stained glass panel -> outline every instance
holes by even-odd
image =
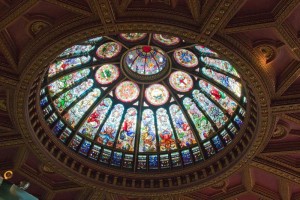
[[[74,128],[88,109],[92,106],[100,95],[101,95],[101,91],[98,89],[93,89],[88,95],[81,100],[74,106],[63,116],[66,121]]]
[[[54,82],[48,85],[48,89],[50,96],[53,96],[57,94],[67,88],[68,88],[73,85],[77,82],[81,80],[85,77],[90,73],[90,70],[88,69],[83,69],[85,70],[78,71],[68,75],[64,76],[60,78]]]
[[[120,44],[116,42],[108,42],[103,44],[97,49],[96,53],[99,58],[104,59],[110,59],[116,57],[120,52],[122,48],[121,44]]]
[[[193,97],[198,106],[202,108],[208,115],[213,121],[218,128],[219,128],[225,124],[228,119],[224,114],[220,108],[218,107],[211,101],[202,93],[198,90],[194,90],[193,93]]]
[[[173,124],[173,125],[175,128],[175,133],[176,131],[178,141],[181,148],[188,146],[189,146],[196,143],[196,141],[192,132],[191,128],[183,114],[182,111],[179,106],[178,106],[174,104],[170,106],[170,112]]]
[[[89,52],[95,48],[94,46],[90,45],[75,45],[67,49],[62,53],[59,56],[59,57],[63,57],[68,56],[66,57],[75,56],[81,56],[81,55],[89,53]]]
[[[213,134],[213,130],[211,125],[207,118],[206,118],[196,105],[190,98],[186,97],[183,101],[183,103],[186,109],[196,128],[201,139],[204,140],[209,137]]]
[[[137,115],[137,110],[134,108],[129,108],[126,113],[123,122],[119,135],[116,146],[117,149],[120,149],[128,151],[134,151],[135,137],[136,133]]]
[[[203,80],[200,80],[199,83],[200,88],[206,92],[210,97],[216,101],[226,110],[229,115],[233,115],[233,114],[237,107],[237,103],[227,96],[226,93],[213,86],[213,85]]]
[[[155,106],[159,106],[164,104],[168,101],[169,97],[169,93],[165,86],[164,86],[160,84],[152,84],[154,85],[150,85],[147,89],[146,87],[145,94],[145,96],[148,102]]]
[[[140,91],[139,86],[135,83],[131,81],[122,81],[117,87],[115,91],[116,97],[120,100],[124,102],[131,102],[137,99],[139,95]]]
[[[202,57],[201,55],[201,62],[202,60],[205,64],[216,68],[231,74],[237,77],[239,77],[239,75],[233,66],[227,61],[222,60],[208,57]]]
[[[201,45],[196,45],[195,47],[201,54],[205,54],[212,55],[218,57],[218,54],[217,53],[213,51],[208,48]]]
[[[155,41],[163,45],[171,46],[174,45],[178,44],[180,42],[180,38],[168,35],[162,34],[153,34],[153,37]]]
[[[116,80],[119,76],[119,70],[116,65],[110,64],[104,64],[96,71],[95,78],[99,84],[109,84]]]
[[[102,128],[97,139],[97,143],[98,142],[101,144],[109,146],[113,146],[116,136],[117,132],[118,132],[121,120],[124,110],[124,106],[120,104],[118,104],[114,106],[114,107]]]
[[[198,63],[198,59],[194,53],[188,50],[184,49],[177,49],[179,50],[175,50],[173,55],[176,62],[181,65],[185,67],[190,68],[197,66],[199,62]]]
[[[72,68],[77,67],[88,62],[91,58],[90,56],[81,56],[81,57],[66,59],[61,60],[57,61],[56,61],[49,66],[48,75],[48,77],[51,77],[67,69],[68,69]]]
[[[186,73],[182,71],[176,71],[171,74],[169,78],[170,85],[176,90],[180,92],[186,92],[190,91],[193,87],[193,81],[191,77]]]
[[[93,83],[94,83],[92,79],[88,79],[88,80],[84,82],[72,89],[67,91],[68,92],[64,93],[54,100],[54,104],[56,108],[60,113],[79,97],[85,92],[92,87]]]
[[[122,33],[124,34],[120,34],[120,37],[124,40],[130,42],[136,42],[141,40],[145,38],[148,35],[145,33]]]
[[[159,108],[156,113],[157,123],[157,129],[159,137],[159,141],[160,151],[168,151],[177,149],[177,148],[172,127],[171,126],[170,120],[168,115],[166,109],[162,108]]]
[[[164,52],[162,52],[159,48],[146,45],[148,46],[139,46],[131,50],[126,54],[125,59],[126,66],[129,67],[132,71],[142,75],[153,75],[158,73],[164,69],[166,67],[167,63],[167,59]]]
[[[112,104],[112,100],[109,98],[105,98],[105,99],[101,101],[99,105],[98,105],[87,119],[81,128],[80,127],[79,133],[91,139],[94,139],[97,132],[104,119],[107,115],[109,109],[111,108]]]
[[[211,69],[203,67],[202,70],[203,74],[217,82],[224,86],[229,90],[233,92],[237,97],[240,97],[241,95],[241,84],[235,80],[223,74],[217,72]]]
[[[153,152],[157,150],[156,144],[157,146],[156,137],[156,131],[155,127],[154,114],[152,110],[148,109],[147,109],[145,110],[144,110],[142,115],[140,139],[139,151],[142,152]]]

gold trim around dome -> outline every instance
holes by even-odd
[[[246,51],[244,47],[233,44],[229,41],[221,37],[210,41],[208,46],[229,59],[241,74],[248,88],[246,93],[248,102],[246,116],[244,123],[246,124],[239,133],[239,138],[221,153],[213,157],[200,165],[170,173],[151,174],[127,173],[113,170],[98,166],[85,160],[54,140],[52,133],[47,132],[47,126],[43,121],[39,110],[35,110],[40,106],[38,105],[39,97],[38,90],[41,83],[45,68],[41,68],[41,66],[46,66],[56,53],[60,52],[64,47],[69,46],[77,41],[86,39],[87,35],[105,35],[105,30],[100,26],[93,28],[87,28],[81,31],[74,30],[70,37],[56,37],[59,33],[63,33],[63,30],[56,30],[50,33],[41,41],[39,45],[34,47],[36,51],[31,51],[30,66],[25,60],[26,66],[21,66],[25,69],[15,94],[15,102],[16,108],[13,116],[18,126],[26,141],[41,160],[55,168],[58,172],[67,176],[78,183],[88,186],[95,186],[99,189],[121,194],[127,194],[135,196],[158,196],[162,194],[176,194],[189,192],[215,183],[221,181],[239,169],[259,152],[264,145],[265,139],[269,136],[271,127],[274,127],[275,120],[270,114],[269,102],[266,98],[270,92],[267,88],[259,72],[255,70],[251,62],[253,58],[250,54],[246,55],[235,53],[239,50]],[[112,32],[162,32],[176,36],[182,37],[191,41],[202,44],[202,42],[194,40],[199,37],[197,33],[171,25],[156,24],[150,23],[128,23],[126,24],[116,24]],[[52,42],[45,48],[42,41],[48,41],[52,37]],[[42,51],[37,51],[37,49],[45,49]]]

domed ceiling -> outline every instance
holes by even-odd
[[[299,159],[300,139],[299,67],[300,53],[300,6],[298,0],[224,0],[216,1],[198,0],[39,0],[1,0],[0,8],[0,175],[13,170],[13,177],[9,181],[17,185],[22,181],[29,181],[31,185],[27,191],[40,199],[101,199],[116,200],[145,199],[149,200],[166,199],[240,199],[300,199]],[[142,138],[143,112],[148,110],[153,113],[153,132]],[[184,99],[189,99],[203,116],[196,123],[185,106]],[[123,109],[118,126],[112,126],[109,119],[114,107]],[[159,129],[164,121],[158,119],[161,109],[167,112],[168,128]],[[65,62],[61,67],[65,69],[50,76],[49,69],[59,62]],[[210,110],[202,106],[207,102],[222,114],[210,117]],[[90,88],[80,93],[71,92],[86,81]],[[230,78],[240,84],[240,94],[229,85]],[[202,127],[210,123],[212,131],[202,134],[197,127]],[[138,147],[147,147],[152,142],[157,151],[145,151]],[[136,88],[135,95],[129,95],[123,88]],[[100,105],[108,109],[91,116]],[[223,114],[227,118],[220,121],[226,123],[217,126],[218,117]],[[197,102],[195,93],[204,97],[207,101]],[[56,83],[59,92],[51,94],[50,89]],[[160,94],[167,95],[164,104],[160,105]],[[95,99],[91,104],[85,104],[88,95]],[[114,134],[103,134],[103,127],[110,131],[115,129]],[[179,108],[174,116],[170,110],[175,106]],[[138,58],[147,58],[150,62],[142,61],[136,62]],[[232,114],[222,106],[234,108]],[[212,155],[206,148],[205,143],[210,144]],[[224,85],[219,80],[217,75],[223,75]],[[174,54],[178,49],[180,55],[176,61]],[[104,53],[109,45],[114,51]],[[222,133],[227,133],[230,140],[225,140]],[[80,102],[85,109],[76,110]],[[236,104],[223,104],[225,99]],[[167,45],[172,37],[175,45]],[[167,90],[158,90],[157,83]],[[215,74],[210,77],[204,71]],[[72,94],[63,98],[59,98],[64,94]],[[216,143],[214,138],[219,138],[220,143]],[[216,67],[224,66],[228,70]],[[59,105],[54,103],[60,99]]]
[[[45,119],[54,135],[64,144],[81,155],[91,160],[114,167],[136,170],[163,170],[191,165],[208,159],[222,150],[231,143],[243,123],[247,101],[240,76],[234,67],[225,58],[221,58],[217,53],[203,46],[189,43],[180,38],[162,34],[130,33],[92,38],[67,48],[50,64],[44,79],[41,91],[41,106]]]

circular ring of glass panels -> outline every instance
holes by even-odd
[[[45,119],[52,131],[61,142],[88,159],[110,166],[135,170],[155,170],[170,169],[194,164],[208,159],[222,150],[233,141],[243,123],[247,101],[241,78],[233,66],[212,50],[200,45],[189,43],[179,38],[157,34],[133,33],[116,36],[109,36],[93,38],[82,42],[67,49],[56,58],[49,66],[41,91],[41,99],[40,103]],[[167,63],[165,68],[151,73],[140,73],[131,69],[129,64],[126,60],[132,50],[138,53],[137,48],[143,52],[139,56],[147,59],[147,53],[153,51],[157,53],[149,56],[157,62],[161,57],[155,58],[156,54],[161,54]],[[140,74],[144,77],[161,76],[158,78],[142,82]],[[166,67],[168,72],[163,72]],[[131,70],[125,72],[125,68]]]

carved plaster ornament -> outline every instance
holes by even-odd
[[[278,53],[278,48],[282,46],[283,45],[281,42],[270,40],[262,40],[254,42],[253,47],[257,50],[259,54],[263,56],[266,62],[266,64],[273,61],[276,57]]]
[[[219,190],[226,191],[228,184],[229,183],[225,180],[218,182],[212,185],[211,188],[216,189],[214,190]]]
[[[288,135],[288,134],[290,131],[290,127],[288,123],[281,121],[279,121],[276,126],[275,130],[272,136],[272,139],[281,139]]]
[[[50,173],[48,174],[53,173],[55,172],[50,168],[50,167],[46,165],[42,165],[41,167],[41,171],[45,173]]]
[[[49,17],[42,15],[35,15],[33,16],[25,16],[25,18],[29,21],[29,25],[27,26],[27,30],[29,34],[33,37],[34,37],[43,30],[48,27],[52,25],[53,22],[52,21]]]
[[[5,111],[7,111],[6,101],[4,99],[0,99],[0,110]]]

